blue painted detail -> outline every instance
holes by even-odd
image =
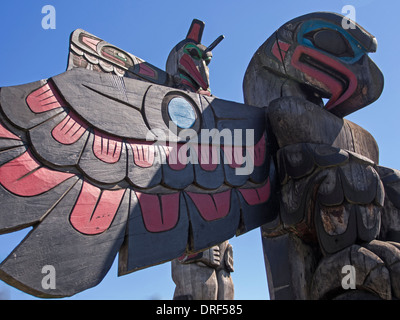
[[[195,111],[192,106],[188,101],[181,97],[172,98],[168,104],[168,113],[170,118],[178,127],[183,129],[187,129],[192,127],[196,120],[196,115]]]
[[[319,51],[321,50],[315,47],[312,42],[304,37],[304,35],[312,31],[322,29],[331,29],[340,32],[343,36],[350,44],[354,53],[355,57],[335,57],[349,64],[352,64],[359,60],[364,54],[367,54],[367,50],[353,37],[347,32],[340,27],[334,24],[325,21],[319,20],[311,20],[304,23],[301,27],[297,35],[297,40],[299,44],[307,46]]]

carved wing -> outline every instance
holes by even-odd
[[[49,79],[19,86],[1,88],[0,95],[1,112],[0,125],[0,233],[6,233],[32,226],[32,230],[0,266],[0,278],[21,290],[40,297],[60,297],[72,295],[98,284],[108,271],[119,251],[119,275],[163,262],[206,248],[248,231],[274,219],[277,213],[274,209],[274,169],[270,160],[270,148],[263,109],[190,93],[109,73],[100,73],[80,68],[73,69]],[[56,271],[56,289],[43,289],[41,269],[46,265],[53,265]]]
[[[104,73],[109,73],[162,85],[171,86],[172,82],[170,75],[164,71],[138,57],[119,48],[81,29],[77,29],[71,34],[70,41],[68,64],[67,71],[77,67]]]

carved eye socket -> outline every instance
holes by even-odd
[[[304,37],[312,42],[316,48],[323,50],[338,57],[354,57],[354,53],[348,41],[344,37],[341,33],[334,30],[328,29],[321,29],[323,30],[318,30],[310,32],[304,35]]]
[[[184,47],[184,53],[188,54],[189,55],[194,59],[199,60],[201,58],[201,54],[196,46],[192,44],[189,44]]]
[[[197,50],[193,48],[194,49],[190,49],[189,52],[191,57],[196,59],[200,59],[200,55],[198,51],[199,50]]]

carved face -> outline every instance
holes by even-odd
[[[212,58],[212,54],[211,50],[224,38],[221,36],[208,48],[200,43],[204,27],[204,23],[195,19],[193,21],[186,38],[175,46],[170,53],[167,61],[166,70],[168,73],[175,77],[178,83],[178,86],[194,92],[198,92],[202,94],[210,95],[209,72],[208,66]]]
[[[346,29],[342,28],[343,15],[322,12],[309,14],[290,21],[277,30],[259,49],[256,55],[258,60],[259,68],[266,70],[274,77],[281,77],[287,84],[291,81],[308,97],[313,96],[314,102],[323,98],[330,99],[323,107],[337,115],[343,117],[375,101],[380,95],[383,89],[383,74],[368,56],[368,52],[375,52],[377,47],[376,39],[357,24],[353,24],[354,29]]]
[[[184,45],[178,54],[178,73],[183,82],[193,89],[194,93],[200,90],[209,90],[209,71],[208,64],[210,63],[212,56],[212,52],[205,52],[206,47],[200,44],[196,44],[191,42]]]

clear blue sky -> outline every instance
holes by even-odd
[[[372,133],[379,144],[381,165],[400,169],[399,136],[400,103],[398,102],[400,65],[398,61],[400,45],[398,29],[398,15],[400,11],[400,2],[393,0],[337,0],[333,1],[309,0],[298,1],[290,0],[271,1],[263,0],[223,0],[202,2],[170,0],[121,0],[117,1],[65,0],[16,0],[0,2],[0,87],[26,83],[53,76],[66,71],[69,36],[74,29],[81,28],[163,69],[169,52],[173,46],[184,38],[193,18],[203,20],[206,24],[202,42],[207,46],[221,34],[225,34],[225,40],[213,51],[214,57],[210,65],[211,87],[213,94],[221,98],[243,103],[242,82],[245,70],[254,52],[275,30],[288,20],[306,13],[317,11],[331,11],[341,13],[342,7],[347,4],[355,5],[356,11],[356,21],[378,38],[378,52],[370,55],[385,75],[385,89],[379,101],[347,117]],[[165,264],[117,278],[117,263],[113,267],[101,284],[69,299],[172,299],[174,286],[170,274],[170,263]],[[269,299],[260,235],[260,231],[256,229],[243,236],[231,240],[234,249],[235,271],[233,275],[236,299]],[[0,236],[0,259],[3,260],[23,237],[24,231],[16,234]],[[56,30],[45,30],[41,28],[42,7],[48,3],[56,8]],[[33,298],[0,282],[0,298],[19,299]]]

